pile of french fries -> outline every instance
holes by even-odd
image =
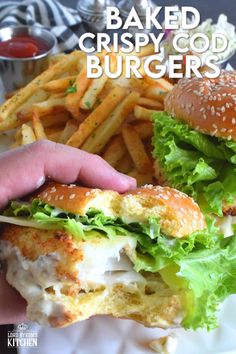
[[[0,131],[15,129],[15,140],[12,146],[14,148],[34,142],[41,139],[47,139],[72,146],[101,156],[111,165],[119,171],[127,174],[136,178],[139,185],[150,183],[155,183],[153,165],[151,140],[153,133],[151,117],[154,112],[163,110],[164,97],[174,86],[164,78],[155,80],[144,75],[141,80],[134,77],[127,79],[123,77],[111,80],[104,73],[99,79],[88,79],[86,75],[86,55],[80,51],[76,51],[70,54],[52,57],[49,68],[25,87],[9,95],[7,100],[0,108]],[[135,53],[141,57],[151,55],[153,48],[148,46],[140,53]],[[102,64],[105,53],[98,54]],[[114,59],[115,68],[115,54],[111,53]]]

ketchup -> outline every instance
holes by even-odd
[[[26,36],[21,36],[15,37],[5,41],[0,42],[0,56],[12,58],[27,58],[36,56],[44,53],[49,50],[48,44],[43,40],[29,35],[24,35]]]

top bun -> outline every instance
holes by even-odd
[[[67,185],[55,183],[51,183],[43,187],[37,197],[44,202],[66,211],[84,216],[89,209],[95,209],[101,211],[107,216],[116,218],[120,218],[127,223],[136,222],[143,223],[147,222],[149,217],[154,217],[159,218],[162,231],[167,235],[180,238],[188,235],[196,231],[206,228],[205,220],[197,204],[189,197],[183,193],[168,187],[154,186],[148,185],[131,191],[122,195],[113,191],[86,188],[73,185]]]
[[[185,122],[190,125],[194,129],[203,133],[218,137],[236,140],[236,72],[222,70],[220,76],[214,79],[203,78],[181,79],[178,83],[168,95],[165,100],[165,107],[166,111],[176,118]]]

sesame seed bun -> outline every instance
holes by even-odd
[[[195,77],[191,79],[182,78],[169,94],[165,97],[165,108],[168,113],[180,120],[185,122],[196,130],[206,134],[218,137],[236,140],[236,72],[222,70],[220,76],[214,79],[202,78]]]
[[[115,216],[112,209],[113,205],[113,201],[117,198],[118,193],[109,190],[109,191],[97,189],[93,189],[84,187],[77,186],[73,184],[68,185],[56,183],[49,183],[41,188],[40,192],[37,196],[38,198],[46,203],[69,212],[83,216],[85,215],[88,210],[92,208],[97,209],[97,206],[101,210],[108,216]]]
[[[183,193],[169,187],[165,187],[148,185],[131,191],[122,195],[113,191],[86,188],[73,185],[64,185],[56,183],[51,183],[43,188],[38,195],[39,199],[49,204],[68,212],[81,215],[85,215],[89,209],[94,209],[102,211],[106,216],[110,216],[116,218],[122,218],[123,221],[128,223],[135,222],[145,223],[152,216],[160,219],[161,227],[164,233],[173,237],[184,237],[198,230],[204,229],[206,226],[204,218],[197,204],[189,197]]]

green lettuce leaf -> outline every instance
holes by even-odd
[[[236,142],[214,138],[193,130],[186,124],[175,119],[165,112],[160,112],[153,115],[154,127],[154,133],[153,144],[154,148],[153,153],[154,158],[157,159],[162,172],[170,185],[181,190],[196,199],[205,213],[214,213],[222,217],[222,202],[231,203],[236,195]]]
[[[150,217],[145,224],[139,223],[134,223],[126,224],[120,218],[116,219],[106,216],[101,212],[91,208],[84,216],[75,215],[46,204],[38,199],[34,199],[31,204],[18,201],[13,201],[8,209],[4,213],[5,216],[22,216],[29,219],[33,219],[41,224],[50,229],[55,228],[61,228],[70,232],[75,238],[86,239],[86,232],[94,230],[98,231],[106,237],[113,238],[118,235],[129,236],[134,237],[137,241],[140,253],[150,255],[154,257],[160,257],[164,255],[171,261],[174,254],[185,255],[192,251],[194,247],[211,247],[214,243],[218,242],[220,236],[216,233],[216,229],[212,232],[206,230],[195,232],[187,238],[181,239],[165,236],[161,231],[159,219]],[[156,270],[161,269],[156,266]]]
[[[182,324],[187,328],[191,325],[194,330],[201,326],[202,328],[207,321],[207,328],[210,329],[215,328],[217,324],[217,319],[216,315],[219,305],[230,295],[236,293],[236,238],[232,237],[222,241],[222,245],[215,249],[205,250],[190,254],[181,261],[177,262],[179,269],[178,276],[184,279],[188,282],[188,286],[191,291],[190,293],[186,292],[187,296],[187,314]]]
[[[217,247],[205,249],[198,247],[194,248],[194,252],[190,252],[183,257],[172,249],[174,252],[172,255],[172,262],[166,262],[164,268],[159,260],[157,269],[161,266],[159,272],[164,280],[173,290],[177,291],[181,294],[183,294],[185,306],[185,315],[182,322],[182,326],[187,329],[190,328],[194,329],[206,327],[209,330],[217,327],[217,315],[220,304],[230,295],[236,293],[236,237],[234,236],[223,240],[219,243]],[[136,270],[156,271],[157,263],[151,262],[150,259],[142,257],[137,259],[135,264]],[[166,255],[171,253],[171,249],[166,249]]]

